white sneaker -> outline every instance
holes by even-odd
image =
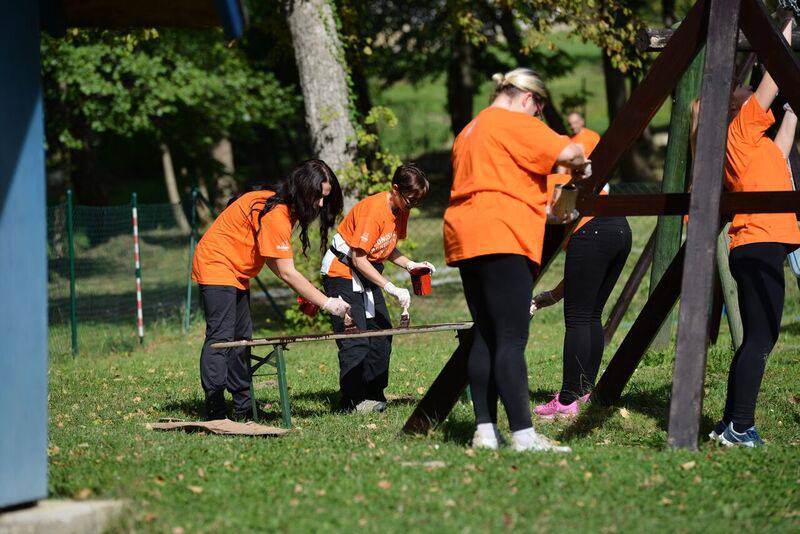
[[[367,399],[362,401],[355,406],[355,411],[359,413],[363,413],[382,412],[386,409],[386,403],[379,401]]]
[[[512,449],[519,452],[526,451],[547,451],[563,453],[570,453],[572,448],[565,446],[557,445],[546,437],[539,434],[532,428],[517,432],[512,434]]]
[[[490,438],[482,435],[479,431],[476,430],[473,437],[471,447],[474,449],[481,449],[498,450],[499,446],[498,439],[494,438]]]

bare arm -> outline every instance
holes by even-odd
[[[296,292],[300,296],[318,306],[323,307],[329,298],[319,290],[296,269],[292,258],[267,258],[266,263],[272,272],[280,279]]]
[[[769,110],[769,109],[778,93],[778,87],[769,72],[765,72],[764,76],[755,92],[755,96],[763,110]],[[791,33],[792,23],[791,18],[783,30],[783,36],[789,44],[791,41]]]
[[[796,114],[789,108],[787,108],[778,131],[775,137],[774,141],[783,154],[785,158],[788,158],[791,150],[792,145],[795,141],[795,136],[798,119]]]
[[[407,266],[410,260],[405,256],[402,253],[397,247],[391,253],[388,258],[389,260],[400,268],[407,269]]]
[[[372,264],[368,260],[366,252],[361,249],[354,248],[352,251],[351,261],[354,268],[369,281],[375,284],[380,288],[384,288],[389,281],[378,272]]]
[[[582,148],[580,144],[570,143],[564,148],[556,159],[556,163],[570,168],[582,167],[587,161]]]

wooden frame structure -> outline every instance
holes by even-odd
[[[651,342],[681,294],[681,300],[667,442],[671,447],[697,448],[707,347],[711,321],[708,311],[711,304],[715,272],[715,249],[721,221],[720,215],[747,212],[800,212],[800,192],[722,193],[722,181],[727,131],[729,97],[733,82],[739,28],[795,109],[800,109],[800,66],[760,0],[698,0],[666,44],[649,71],[603,136],[592,154],[594,176],[579,183],[578,211],[585,215],[689,215],[687,238],[667,268],[593,391],[592,400],[606,405],[616,402]],[[706,52],[701,91],[701,106],[691,193],[603,196],[597,194],[606,183],[622,157],[638,138],[704,45]],[[411,433],[425,432],[446,418],[466,386],[470,330],[460,335],[461,343],[405,424],[403,431]],[[546,268],[558,252],[562,239],[545,239],[542,265]],[[570,233],[573,227],[560,228],[562,238]]]

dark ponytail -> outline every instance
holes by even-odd
[[[329,228],[332,228],[343,208],[343,194],[336,175],[324,161],[317,159],[310,159],[294,167],[287,177],[271,188],[276,194],[266,200],[262,208],[250,207],[259,211],[259,226],[257,233],[261,231],[262,218],[278,204],[284,204],[289,208],[290,217],[300,225],[300,239],[304,256],[309,246],[308,227],[314,220],[319,217],[320,237],[320,250],[327,248]],[[329,195],[325,197],[322,208],[318,204],[322,196],[322,186],[326,181],[331,187]]]

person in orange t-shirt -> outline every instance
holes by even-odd
[[[586,155],[589,156],[600,141],[600,135],[596,132],[585,127],[585,121],[583,116],[577,112],[572,112],[567,116],[567,121],[574,135],[570,138],[573,143],[580,144],[583,148]]]
[[[779,214],[735,214],[729,230],[731,241],[729,259],[730,270],[736,282],[743,329],[743,341],[733,358],[729,373],[726,403],[722,418],[710,435],[712,439],[729,446],[757,447],[764,444],[755,428],[755,409],[767,358],[778,339],[785,295],[784,264],[787,255],[800,245],[800,230],[794,213]],[[791,191],[792,187],[787,158],[794,139],[797,122],[797,116],[788,107],[774,141],[765,134],[775,120],[770,108],[778,93],[778,88],[769,73],[765,73],[755,92],[741,86],[732,94],[725,163],[725,189],[732,191]],[[784,38],[789,40],[791,23],[784,32]],[[692,127],[696,132],[697,120]]]
[[[331,246],[323,259],[321,271],[326,294],[340,296],[351,306],[350,316],[361,331],[387,329],[392,327],[382,290],[396,298],[405,312],[410,304],[410,292],[406,289],[397,287],[383,276],[383,262],[387,260],[410,272],[422,268],[435,272],[432,263],[411,261],[397,249],[397,241],[405,239],[410,209],[420,204],[429,191],[429,183],[423,171],[413,164],[400,165],[394,174],[390,191],[377,193],[362,200],[353,207],[340,224]],[[391,336],[337,340],[340,374],[341,408],[346,411],[379,412],[387,408],[384,390],[387,386],[392,341]],[[341,319],[333,317],[333,332],[343,332],[345,327]]]
[[[535,432],[531,420],[526,363],[524,353],[528,337],[530,300],[535,273],[541,260],[546,214],[547,175],[556,164],[566,165],[581,177],[588,175],[589,167],[581,148],[554,132],[540,118],[547,97],[544,84],[533,70],[521,68],[505,74],[495,74],[496,89],[491,105],[479,113],[456,137],[452,152],[453,178],[449,206],[444,215],[444,244],[447,264],[459,268],[467,303],[475,324],[469,358],[469,379],[477,427],[472,443],[474,447],[497,448],[500,440],[497,428],[497,404],[499,395],[507,412],[514,450],[569,450],[557,446]]]
[[[332,227],[344,204],[341,189],[333,171],[322,160],[309,160],[295,167],[288,176],[273,189],[249,192],[232,201],[217,218],[198,243],[192,262],[192,279],[199,284],[201,301],[206,321],[206,333],[200,359],[201,384],[205,393],[206,416],[208,420],[223,419],[228,415],[223,394],[226,388],[233,397],[234,419],[248,419],[251,414],[250,379],[247,369],[248,349],[213,349],[210,344],[251,338],[253,327],[249,304],[249,280],[258,274],[265,264],[283,281],[301,296],[336,316],[344,316],[350,308],[342,299],[327,297],[298,272],[294,266],[291,242],[293,226],[299,225],[303,253],[309,247],[308,228],[315,220],[319,220],[322,246],[326,243],[328,230]]]

